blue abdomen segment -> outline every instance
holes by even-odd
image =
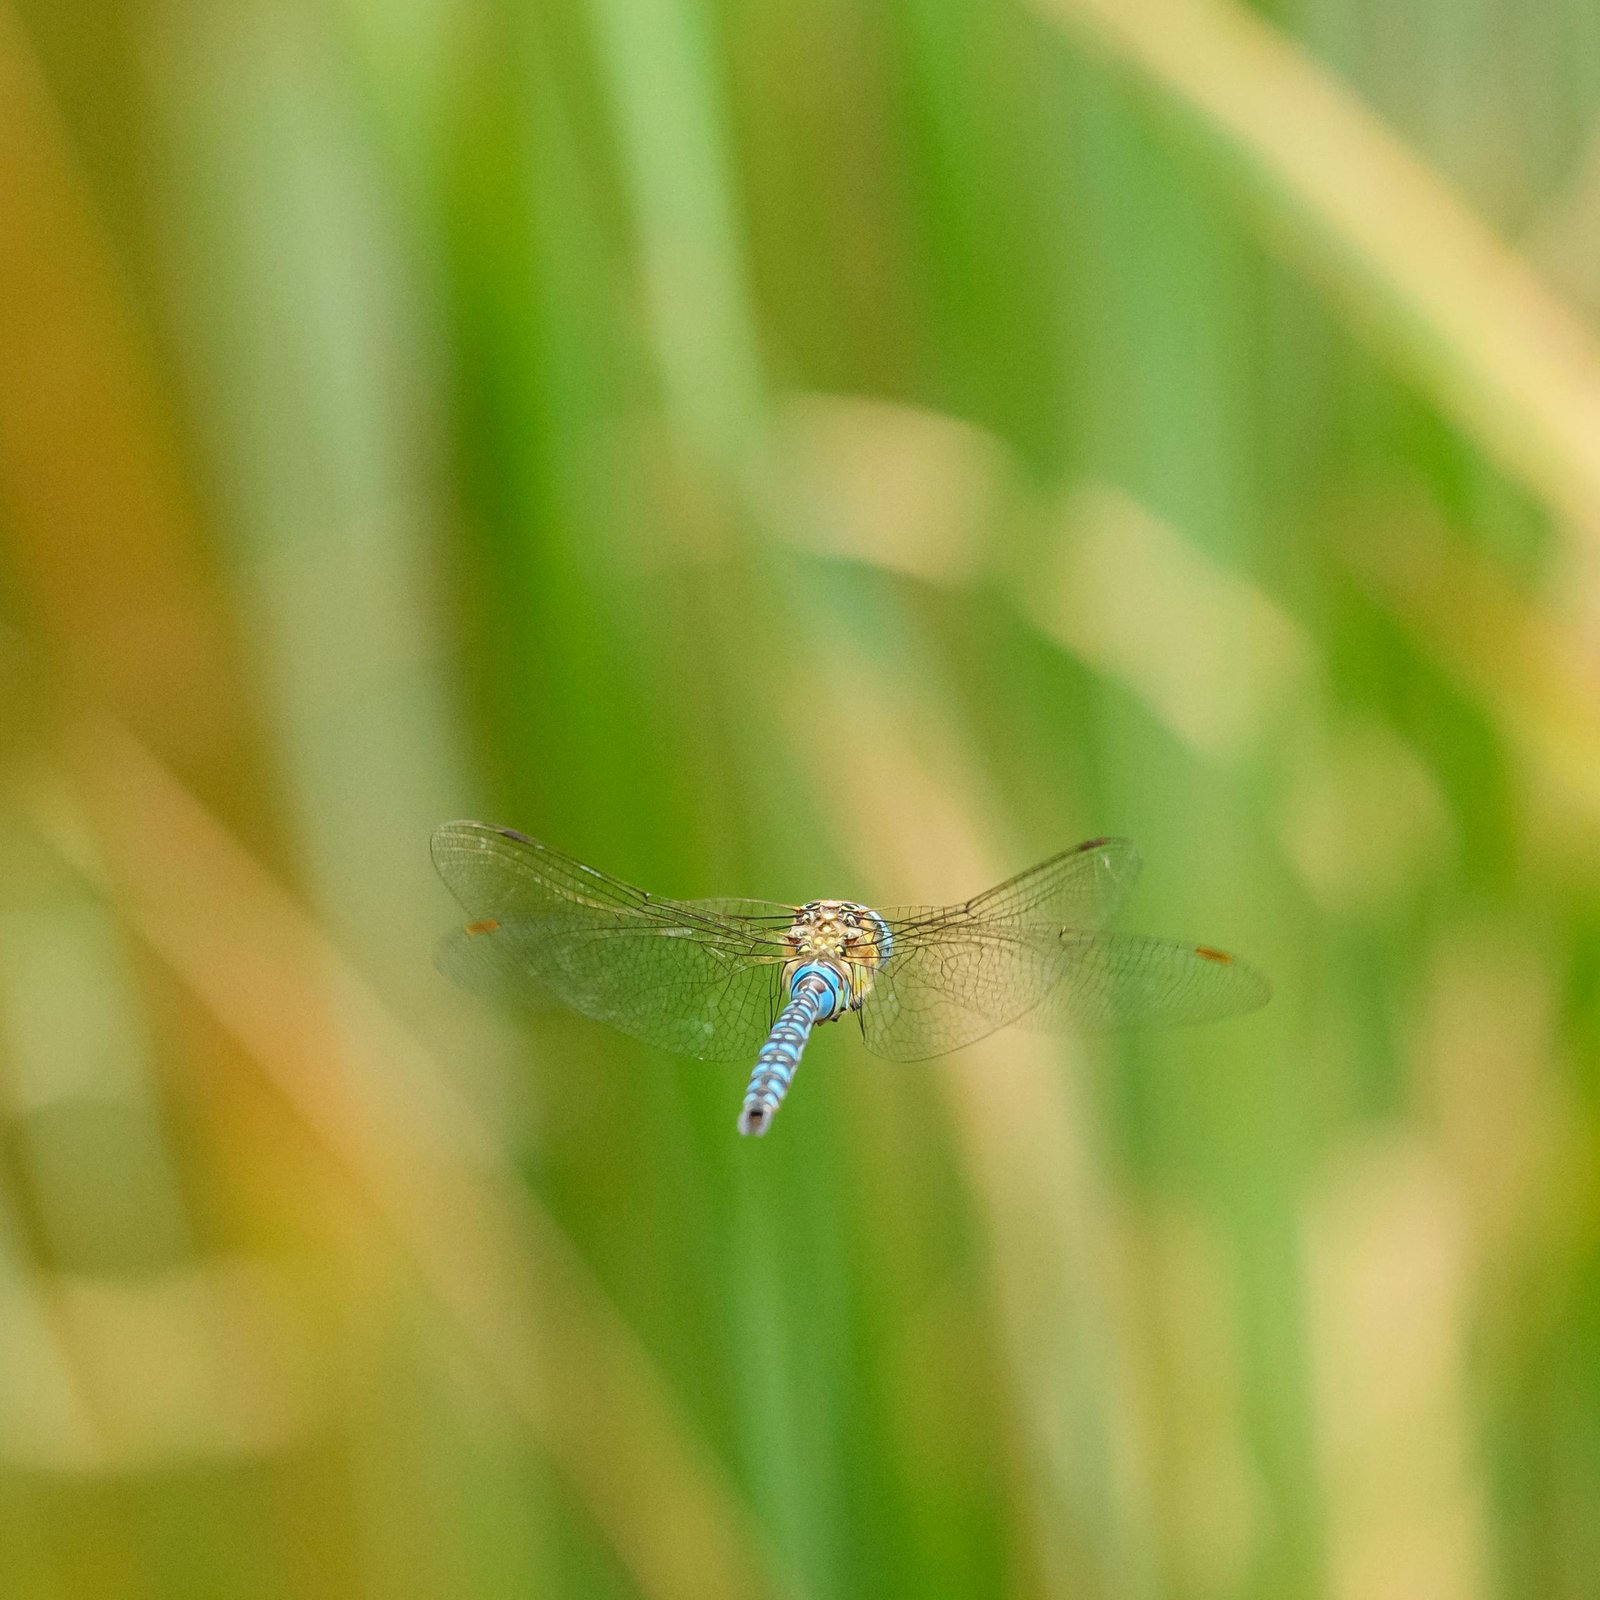
[[[763,1135],[787,1092],[812,1029],[820,1021],[832,1020],[849,1008],[848,987],[844,977],[826,962],[810,962],[798,969],[791,982],[789,1002],[781,1012],[757,1058],[737,1124],[741,1135]]]

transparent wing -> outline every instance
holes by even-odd
[[[736,954],[671,927],[620,927],[573,920],[511,918],[447,932],[437,948],[436,960],[441,972],[466,987],[500,1001],[535,1007],[555,1002],[661,1048],[698,1059],[727,1060],[753,1053],[764,1040],[779,1010],[781,963]]]
[[[891,1059],[914,1060],[956,1049],[1014,1021],[1031,1027],[1097,1030],[1128,1024],[1171,1026],[1219,1019],[1255,1010],[1270,998],[1270,985],[1256,969],[1223,951],[1181,942],[1063,928],[1026,926],[1006,932],[977,928],[911,947],[891,960],[877,978],[861,1012],[867,1047]]]
[[[914,937],[952,927],[1055,924],[1088,930],[1103,928],[1114,918],[1139,874],[1140,858],[1131,840],[1103,837],[1084,842],[957,906],[888,908],[883,912],[899,939],[901,930]]]
[[[1097,1030],[1128,1024],[1175,1026],[1212,1021],[1247,1013],[1266,1004],[1272,992],[1266,977],[1247,962],[1213,947],[1127,934],[1085,934],[1063,929],[1058,936],[1064,960],[1062,975],[1040,1004],[1021,1019],[1027,1026]]]
[[[432,847],[439,872],[474,921],[443,938],[436,959],[444,974],[480,993],[535,1006],[554,999],[574,1010],[671,1051],[704,1059],[730,1059],[758,1048],[777,1013],[786,923],[772,920],[783,908],[757,915],[732,915],[726,902],[673,901],[656,897],[515,833],[476,823],[451,823],[436,831]]]
[[[759,954],[781,953],[786,908],[763,902],[719,900],[681,901],[655,896],[512,830],[463,820],[444,824],[433,832],[432,853],[436,869],[471,918],[481,920],[509,915],[566,917],[579,907],[594,912],[596,922],[604,923],[609,913],[627,925],[687,928],[725,948]]]
[[[770,901],[746,898],[719,897],[673,902],[702,916],[734,920],[751,926],[758,931],[766,931],[780,937],[793,923],[797,908]]]
[[[489,926],[456,927],[444,933],[434,949],[436,970],[463,988],[496,1002],[524,1009],[545,1009],[562,1004],[554,990],[537,972],[537,952],[530,952],[514,922]]]
[[[1061,964],[1060,949],[1036,945],[1019,930],[969,931],[967,937],[910,941],[895,927],[896,951],[875,976],[859,1014],[865,1043],[875,1054],[898,1061],[913,1061],[940,1055],[972,1043],[1017,1020],[1039,1003],[1057,980]]]

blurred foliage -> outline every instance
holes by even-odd
[[[443,3],[23,0],[0,14],[0,1585],[18,1600],[247,1597],[1239,1596],[1579,1600],[1600,1590],[1600,341],[1600,11],[1576,4],[1178,0]],[[457,814],[508,822],[664,893],[958,899],[1087,834],[1132,834],[1149,864],[1128,925],[1239,947],[1277,980],[1267,1013],[1204,1031],[1060,1046],[1014,1030],[930,1067],[894,1068],[825,1031],[768,1140],[733,1136],[745,1072],[662,1058],[573,1018],[499,1018],[433,977],[428,949],[454,912],[426,862],[430,826]]]

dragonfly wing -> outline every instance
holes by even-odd
[[[492,929],[456,927],[443,934],[435,948],[435,965],[438,971],[464,989],[500,1003],[527,1009],[545,1009],[561,1003],[551,986],[538,975],[536,959],[513,924],[496,924]]]
[[[1218,1020],[1256,1010],[1270,999],[1270,984],[1256,968],[1224,951],[1188,943],[1123,934],[1087,934],[1067,929],[1052,931],[1063,955],[1059,978],[1039,1004],[1021,1019],[1029,1026],[1094,1030],[1129,1024],[1172,1026]]]
[[[656,897],[509,830],[465,822],[446,824],[434,834],[433,853],[439,872],[474,921],[445,937],[436,956],[442,971],[477,992],[536,1006],[553,998],[575,1011],[666,1049],[703,1059],[731,1059],[759,1047],[777,1013],[785,923],[722,911],[727,902],[687,902]]]
[[[697,937],[692,930],[653,925],[601,926],[571,918],[512,918],[452,931],[441,941],[435,958],[441,971],[465,987],[498,1000],[533,1007],[557,1003],[663,1049],[699,1059],[726,1060],[749,1054],[762,1044],[780,1007],[781,963],[749,958]]]
[[[877,975],[861,1010],[865,1042],[875,1053],[896,1060],[918,1060],[957,1049],[1013,1022],[1045,1029],[1099,1030],[1127,1024],[1180,1025],[1237,1016],[1266,1004],[1271,988],[1258,970],[1222,951],[1182,942],[1046,926],[980,927],[920,939],[907,932],[894,956]]]
[[[921,1060],[960,1048],[1020,1019],[1047,996],[1061,974],[1062,954],[1058,941],[1033,939],[1022,930],[971,930],[963,937],[917,939],[895,929],[896,951],[876,974],[860,1013],[866,1047],[882,1057],[901,1061]]]
[[[524,915],[565,914],[577,906],[597,912],[627,912],[642,921],[702,928],[708,936],[735,942],[751,938],[779,942],[782,929],[770,934],[765,923],[721,911],[735,901],[679,901],[651,894],[510,829],[469,821],[442,824],[432,835],[432,854],[437,871],[471,917],[479,920],[507,913]],[[769,909],[764,902],[742,902]]]
[[[701,914],[746,923],[779,937],[794,923],[796,907],[758,899],[720,897],[716,898],[681,901],[674,903]]]
[[[1138,875],[1141,863],[1136,847],[1127,839],[1104,838],[1086,841],[961,904],[952,906],[888,909],[883,913],[892,925],[903,924],[908,931],[961,930],[976,924],[1018,926],[1057,924],[1091,931],[1106,926],[1116,915]]]

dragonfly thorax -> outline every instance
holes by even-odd
[[[792,956],[783,967],[786,989],[805,966],[821,961],[834,969],[847,985],[848,1009],[858,1009],[872,987],[873,974],[890,953],[891,938],[887,924],[877,912],[851,901],[819,900],[797,908],[794,921],[784,938]]]

